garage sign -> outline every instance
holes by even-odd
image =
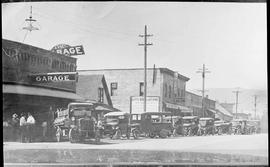
[[[30,75],[30,78],[32,82],[37,82],[41,83],[50,82],[61,82],[72,81],[76,81],[77,79],[77,73],[48,73],[46,74],[38,74]]]
[[[53,52],[60,53],[58,54],[63,54],[67,56],[68,56],[84,55],[85,54],[84,49],[82,45],[74,46],[70,46],[66,44],[60,44],[55,46],[50,50]]]

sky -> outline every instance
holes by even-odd
[[[204,65],[212,72],[206,74],[205,88],[234,88],[238,87],[246,89],[267,89],[267,51],[266,12],[266,3],[233,3],[187,2],[32,2],[2,3],[2,38],[25,43],[49,50],[54,46],[60,44],[67,44],[72,46],[83,45],[86,54],[77,56],[77,70],[123,68],[144,68],[144,48],[137,44],[145,42],[139,35],[144,33],[144,26],[147,25],[148,33],[154,35],[146,40],[154,45],[147,47],[147,67],[165,67],[177,72],[191,79],[187,83],[187,89],[194,90],[202,87],[202,79],[201,74],[195,72]],[[29,17],[30,11],[32,5],[33,18],[37,20],[33,25],[41,30],[29,32],[21,28],[27,26],[25,19]]]

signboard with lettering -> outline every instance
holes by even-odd
[[[131,102],[131,107],[132,113],[143,113],[144,111],[144,97],[142,96],[134,96],[130,98]],[[160,98],[157,96],[148,96],[146,99],[146,111],[149,112],[159,112],[160,110],[159,111],[159,106]]]
[[[60,53],[58,54],[63,54],[69,56],[82,55],[86,54],[84,53],[84,49],[82,45],[75,46],[71,46],[66,44],[60,44],[55,46],[50,50],[53,52]]]
[[[76,81],[77,75],[78,75],[75,71],[74,73],[68,72],[70,73],[54,73],[38,74],[34,74],[29,76],[32,83],[33,82],[59,82],[72,81]]]

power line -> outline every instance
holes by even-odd
[[[202,73],[202,108],[203,118],[205,114],[204,96],[205,90],[205,73],[210,73],[206,67],[205,69],[205,64],[203,64],[203,68],[201,69],[197,69],[199,70],[195,72],[200,73]]]
[[[154,44],[150,43],[147,43],[147,37],[150,37],[154,35],[151,35],[147,34],[147,27],[145,24],[145,30],[144,35],[139,35],[139,37],[144,37],[144,42],[143,44],[139,44],[139,46],[144,46],[144,112],[146,112],[146,105],[147,89],[147,71],[146,73],[147,65],[147,46],[152,45]]]

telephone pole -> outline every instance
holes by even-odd
[[[254,105],[255,109],[254,107],[255,113],[255,120],[256,118],[256,112],[257,100],[257,95],[254,95]]]
[[[238,96],[240,92],[238,87],[238,90],[232,92],[236,94],[236,118],[237,120],[237,116],[238,102]]]
[[[204,107],[205,109],[204,104],[204,100],[205,86],[205,73],[210,73],[206,67],[205,69],[205,64],[203,64],[203,69],[198,69],[197,73],[202,73],[202,109],[203,117],[205,116],[205,112],[204,109],[205,111]]]
[[[147,68],[147,46],[150,45],[154,45],[151,43],[147,43],[147,37],[153,36],[154,35],[147,34],[147,27],[145,24],[145,30],[144,35],[139,35],[139,37],[144,37],[144,42],[143,44],[139,44],[139,46],[144,46],[144,112],[146,112],[146,105],[147,89],[147,70],[146,72]]]

